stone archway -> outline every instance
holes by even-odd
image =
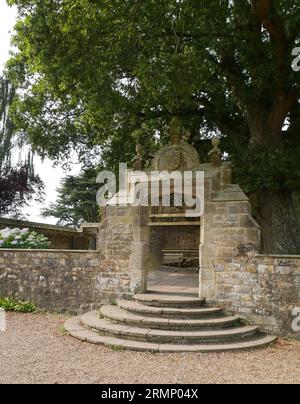
[[[194,226],[195,241],[198,245],[199,257],[199,296],[212,301],[216,295],[215,274],[216,265],[235,257],[237,249],[240,245],[250,245],[258,251],[260,244],[260,228],[251,216],[251,209],[249,200],[238,185],[231,183],[231,164],[227,162],[221,163],[220,152],[217,146],[218,142],[214,139],[213,143],[214,147],[210,154],[211,164],[200,164],[198,153],[193,147],[185,142],[179,142],[177,132],[171,136],[172,143],[164,147],[158,152],[149,168],[143,173],[140,146],[139,153],[135,160],[135,170],[141,171],[128,171],[128,194],[131,195],[132,186],[138,178],[145,183],[149,192],[149,175],[151,187],[153,183],[153,171],[159,174],[154,181],[160,183],[161,169],[169,177],[177,173],[182,174],[188,172],[192,173],[190,180],[193,186],[199,172],[204,173],[203,191],[204,209],[201,221],[192,219],[190,223],[181,223],[188,220],[183,216],[175,215],[176,225],[171,222],[174,218],[173,213],[165,207],[151,216],[151,208],[139,206],[107,207],[107,219],[102,226],[99,238],[103,243],[102,250],[105,263],[112,266],[127,287],[127,293],[145,292],[147,288],[147,274],[152,266],[150,227],[163,227],[162,236],[156,235],[157,248],[160,252],[159,237],[171,238],[170,230],[166,230],[167,226],[181,228]],[[176,193],[174,184],[169,188],[169,193]],[[160,186],[155,188],[158,196],[162,196]],[[189,236],[183,234],[182,239]],[[172,172],[175,167],[178,171]]]

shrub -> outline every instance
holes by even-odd
[[[21,230],[16,228],[14,229],[7,228],[0,231],[0,248],[23,249],[48,249],[50,244],[47,237],[44,236],[28,229],[23,229]]]
[[[6,311],[11,311],[23,313],[33,313],[36,311],[36,307],[33,303],[26,301],[20,301],[13,298],[0,298],[0,308],[4,309]]]

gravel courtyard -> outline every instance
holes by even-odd
[[[0,384],[13,383],[136,383],[263,383],[278,384],[282,383],[295,384],[300,383],[300,342],[291,342],[281,341],[275,346],[269,349],[250,352],[218,354],[149,354],[121,351],[113,351],[107,348],[79,342],[63,334],[63,326],[65,317],[51,314],[46,315],[38,314],[15,314],[9,313],[7,317],[7,329],[6,333],[0,332]]]

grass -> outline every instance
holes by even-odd
[[[237,321],[239,321],[239,324],[235,324],[238,326],[239,325],[244,326],[248,326],[253,325],[253,322],[250,321],[244,318],[241,318]]]
[[[62,324],[59,328],[59,333],[63,336],[68,335],[68,331],[66,329]]]
[[[126,350],[125,347],[117,345],[109,345],[109,347],[112,351],[117,352],[122,352]]]
[[[21,313],[32,313],[36,312],[37,308],[33,303],[26,301],[21,301],[14,298],[9,297],[7,298],[0,298],[0,308],[4,309],[6,311],[11,311]]]

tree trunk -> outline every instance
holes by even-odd
[[[263,247],[264,253],[273,254],[277,254],[300,255],[300,228],[293,202],[292,193],[288,191],[272,191],[264,190],[259,192],[259,200],[260,204],[259,219],[262,229]]]
[[[274,191],[266,189],[262,189],[257,193],[259,205],[259,220],[262,230],[263,252],[270,254],[300,255],[300,226],[293,201],[293,194],[291,190],[282,190]],[[258,110],[254,108],[249,116],[248,122],[250,131],[250,140],[252,144],[257,145],[272,146],[278,149],[282,148],[282,126],[291,108],[292,102],[292,97],[289,93],[284,96],[278,96],[275,100],[271,111],[267,114],[261,114]]]

